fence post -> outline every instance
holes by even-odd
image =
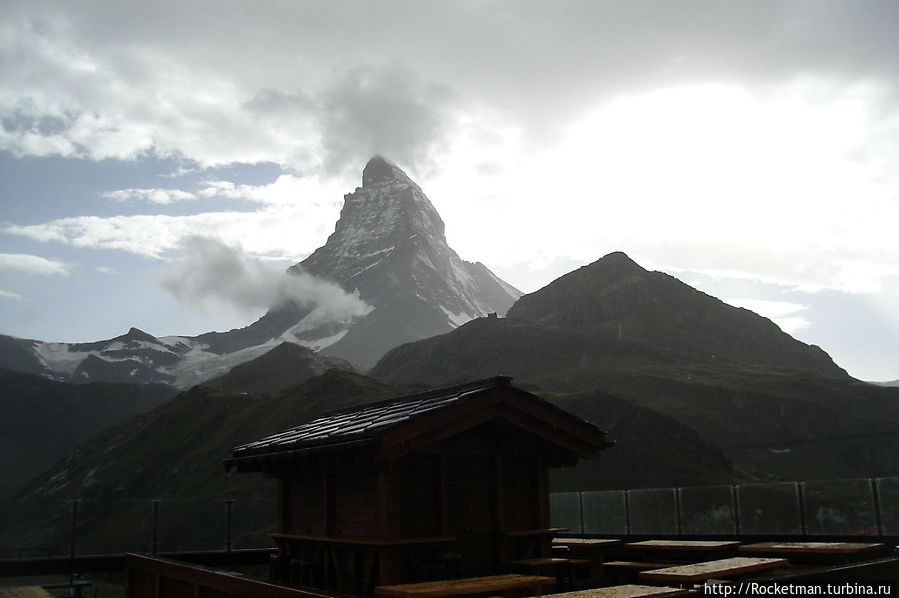
[[[227,528],[226,551],[230,561],[230,555],[232,551],[232,509],[234,501],[230,497],[227,501],[227,523],[226,530]]]
[[[631,532],[630,518],[629,505],[629,490],[624,490],[625,522],[626,535],[630,536]]]
[[[579,505],[580,523],[580,534],[583,535],[585,534],[585,521],[584,510],[583,493],[581,490],[578,494]]]
[[[72,519],[70,543],[70,586],[74,587],[75,569],[75,563],[77,539],[77,533],[78,511],[79,502],[76,498],[72,503]]]
[[[682,530],[682,499],[681,492],[682,488],[676,487],[674,490],[675,497],[676,517],[677,531],[677,535],[679,536],[683,535]]]
[[[152,530],[152,549],[151,551],[153,555],[156,555],[158,551],[158,524],[159,504],[159,500],[152,500],[153,509]]]
[[[799,508],[801,531],[801,535],[804,537],[808,535],[807,531],[808,529],[806,521],[806,514],[804,500],[804,482],[795,482],[796,494]]]
[[[733,508],[734,514],[734,523],[735,535],[739,536],[742,535],[741,516],[741,509],[739,493],[739,485],[736,484],[731,486]]]
[[[878,487],[877,478],[871,478],[870,481],[872,496],[872,503],[874,514],[874,519],[876,530],[878,536],[883,536],[884,534],[880,500]]]

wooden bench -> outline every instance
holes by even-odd
[[[379,586],[374,589],[377,597],[410,598],[435,598],[517,590],[530,590],[542,595],[544,587],[552,586],[556,580],[552,577],[514,574],[500,575],[395,585],[389,586]]]
[[[615,583],[629,583],[637,580],[640,572],[648,570],[659,569],[675,566],[682,563],[660,562],[632,561],[617,560],[602,563],[601,567],[603,578]]]
[[[683,564],[650,562],[638,561],[610,561],[602,564],[604,566],[602,567],[631,569],[639,571],[658,569],[679,566]]]
[[[601,566],[608,552],[619,548],[623,542],[618,539],[563,538],[552,539],[553,556],[567,556],[571,561],[573,571],[579,568],[588,568],[590,573],[584,579],[595,580],[601,579]]]
[[[788,561],[782,558],[767,558],[733,557],[718,560],[645,571],[640,573],[639,577],[648,581],[667,583],[694,583],[703,582],[709,579],[714,579],[734,577],[750,573],[773,569],[786,565]]]

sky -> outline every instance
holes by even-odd
[[[1,334],[51,341],[85,341],[112,338],[134,326],[157,336],[197,334],[247,325],[264,313],[273,296],[236,290],[279,275],[324,243],[338,218],[344,195],[361,184],[361,167],[377,152],[398,164],[421,186],[446,222],[447,240],[463,259],[481,262],[525,293],[612,251],[623,251],[645,268],[667,272],[705,292],[770,318],[797,339],[823,347],[849,374],[866,381],[899,379],[899,131],[899,4],[894,0],[626,1],[255,1],[132,2],[0,0],[0,329]],[[192,276],[213,282],[226,253],[230,284],[178,285]]]

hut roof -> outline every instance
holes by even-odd
[[[605,433],[594,425],[557,407],[537,396],[512,385],[510,377],[498,376],[464,384],[391,399],[327,413],[312,421],[233,449],[231,458],[225,460],[226,467],[247,471],[261,470],[263,463],[298,458],[327,451],[374,449],[377,458],[387,459],[395,458],[494,419],[505,420],[585,458],[595,458],[602,449],[612,445],[605,441]]]

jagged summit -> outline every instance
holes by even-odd
[[[376,155],[371,158],[363,169],[362,178],[362,182],[364,187],[399,179],[410,180],[407,174],[399,168],[396,164],[380,155]]]
[[[468,320],[495,312],[504,314],[521,293],[499,279],[483,265],[466,262],[447,244],[443,220],[423,191],[396,165],[382,156],[373,156],[363,169],[362,186],[347,195],[335,231],[324,245],[293,269],[336,281],[348,291],[358,291],[361,298],[376,309],[326,351],[365,367],[371,366],[383,352],[401,343],[447,332]]]
[[[358,287],[352,279],[376,264],[413,244],[424,246],[440,245],[439,254],[451,251],[446,245],[444,222],[422,190],[398,167],[381,156],[374,156],[363,170],[363,185],[344,197],[344,204],[334,232],[323,246],[297,266],[315,275],[336,280],[351,290]]]

